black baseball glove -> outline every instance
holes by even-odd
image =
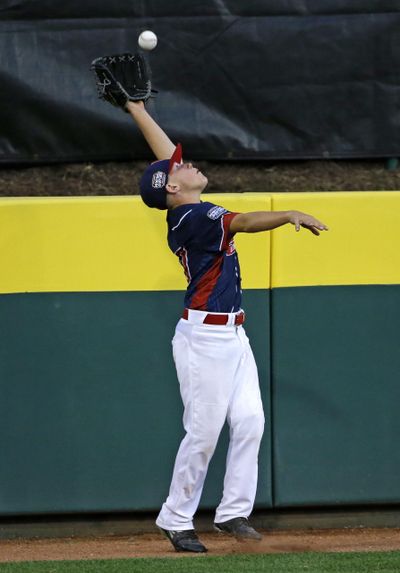
[[[127,111],[125,107],[128,101],[142,101],[146,102],[155,92],[151,87],[150,72],[145,60],[141,54],[135,54],[125,53],[97,58],[91,63],[91,70],[94,70],[99,97],[110,103]]]

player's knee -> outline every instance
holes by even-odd
[[[261,441],[264,430],[265,421],[263,411],[247,416],[237,421],[232,427],[232,431],[236,439],[255,440]]]
[[[210,457],[212,456],[216,447],[218,440],[220,432],[220,428],[210,427],[205,427],[200,430],[199,428],[195,433],[194,431],[193,437],[196,445],[196,449],[201,452]]]

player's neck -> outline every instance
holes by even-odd
[[[173,209],[183,205],[201,203],[201,193],[189,193],[191,194],[177,195],[170,195],[168,199],[168,209]]]

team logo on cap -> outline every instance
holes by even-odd
[[[166,180],[166,175],[163,171],[158,171],[153,174],[152,179],[152,187],[156,189],[162,188],[165,186]]]

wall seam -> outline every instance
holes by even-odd
[[[274,234],[272,230],[270,233],[269,252],[269,368],[270,390],[269,396],[270,404],[270,466],[271,488],[271,496],[272,508],[275,508],[275,490],[274,453],[274,413],[273,400],[274,396],[273,373],[274,375],[273,366],[273,306],[272,302],[273,298],[272,282],[273,264],[273,246]],[[274,211],[274,197],[272,193],[270,196],[271,204],[271,211]]]

